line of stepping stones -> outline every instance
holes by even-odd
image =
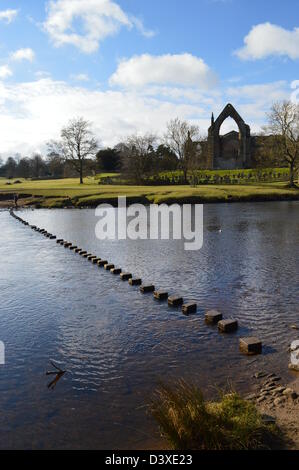
[[[114,275],[118,275],[122,281],[128,281],[130,286],[140,286],[140,291],[144,294],[153,293],[154,299],[158,301],[168,301],[169,307],[181,307],[184,315],[188,315],[197,313],[197,304],[193,302],[184,303],[183,297],[177,296],[169,296],[169,292],[162,290],[156,290],[155,286],[151,284],[143,284],[142,279],[133,277],[131,273],[124,272],[113,264],[104,259],[98,257],[87,252],[73,244],[62,239],[57,239],[57,237],[51,233],[34,225],[31,225],[23,219],[15,214],[12,208],[9,214],[24,225],[52,240],[56,240],[56,243],[73,251],[97,266],[111,272]],[[237,320],[231,319],[224,319],[221,313],[215,310],[210,310],[205,313],[205,320],[208,325],[217,325],[220,332],[227,333],[231,333],[237,331],[239,325]],[[240,338],[239,343],[240,351],[247,355],[254,355],[262,353],[262,343],[259,339],[252,337]]]

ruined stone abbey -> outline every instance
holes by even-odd
[[[211,125],[208,131],[208,139],[204,146],[203,157],[204,157],[203,166],[210,169],[239,169],[250,168],[252,164],[252,158],[256,145],[257,138],[251,136],[250,126],[244,122],[242,118],[231,104],[227,104],[216,120],[212,113]],[[220,135],[220,130],[222,123],[230,116],[237,124],[239,131],[231,131],[224,135]]]

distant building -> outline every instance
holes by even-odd
[[[208,138],[205,151],[205,167],[212,169],[237,169],[250,168],[252,164],[253,145],[250,128],[244,121],[235,109],[231,104],[228,103],[215,121],[214,116],[212,113],[211,125],[208,131]],[[232,131],[224,135],[220,135],[220,130],[222,123],[229,117],[234,119],[240,131]]]

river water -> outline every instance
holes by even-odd
[[[299,202],[273,202],[267,203],[205,205],[204,210],[204,245],[200,251],[184,251],[183,241],[98,241],[95,236],[96,217],[93,210],[24,210],[19,213],[25,219],[115,264],[158,287],[198,303],[198,314],[188,317],[182,316],[181,311],[153,301],[152,295],[143,295],[125,282],[15,221],[7,211],[0,211],[0,282],[1,294],[0,317],[0,339],[6,347],[6,365],[0,367],[0,448],[78,448],[121,449],[158,447],[160,442],[156,426],[148,415],[146,406],[159,382],[183,377],[199,385],[208,397],[215,395],[217,387],[225,387],[229,381],[240,391],[248,390],[253,383],[252,374],[261,370],[278,373],[286,380],[293,379],[287,368],[289,360],[287,347],[299,334],[289,326],[299,322],[299,267]],[[219,309],[226,318],[238,318],[240,325],[239,331],[232,335],[219,334],[216,327],[207,327],[204,322],[204,311],[213,308]],[[254,334],[263,340],[264,354],[255,358],[241,355],[238,349],[238,338]],[[44,373],[51,368],[50,359],[67,371],[54,390],[46,388],[52,377]]]

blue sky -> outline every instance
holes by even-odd
[[[265,121],[265,114],[273,101],[289,98],[299,84],[298,62],[299,58],[299,3],[295,0],[251,0],[133,0],[0,0],[0,119],[1,131],[0,154],[6,156],[15,152],[26,153],[45,150],[45,142],[58,137],[60,128],[72,117],[83,116],[93,122],[95,132],[103,145],[113,145],[131,133],[156,132],[162,135],[167,121],[177,116],[198,123],[203,134],[207,131],[212,110],[216,115],[229,100],[257,133]],[[228,120],[224,125],[224,130],[229,130],[232,125]]]

